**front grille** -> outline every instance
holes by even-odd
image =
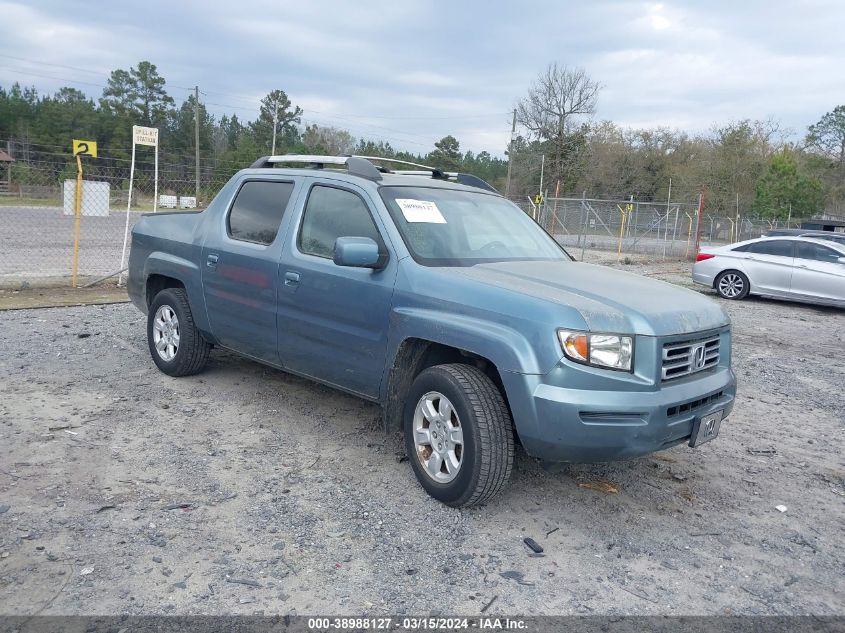
[[[716,336],[711,338],[689,341],[668,343],[663,346],[662,363],[662,380],[666,381],[678,378],[714,367],[718,364],[720,356],[720,338]]]
[[[693,411],[703,407],[717,400],[722,397],[723,393],[724,392],[720,391],[696,400],[687,402],[667,408],[667,417],[672,417]]]

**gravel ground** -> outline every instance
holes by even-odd
[[[550,472],[519,452],[509,487],[488,506],[462,511],[444,507],[425,495],[402,456],[401,438],[382,434],[378,408],[360,400],[216,350],[205,374],[177,380],[158,373],[147,354],[143,316],[128,304],[0,312],[0,614],[48,614],[480,614],[507,615],[554,614],[845,614],[845,465],[843,461],[845,312],[764,300],[725,304],[733,319],[735,367],[740,381],[740,399],[717,440],[695,450],[681,446],[647,458],[607,465],[559,466]],[[626,269],[688,283],[687,265],[635,263]],[[542,556],[533,555],[521,541],[530,535],[546,549]]]

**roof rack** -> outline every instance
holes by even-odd
[[[375,181],[381,181],[383,173],[391,173],[401,175],[409,175],[428,176],[432,178],[446,181],[453,180],[457,183],[487,190],[496,193],[496,189],[480,178],[470,174],[444,171],[438,168],[394,158],[352,155],[347,156],[303,155],[287,154],[289,155],[266,156],[258,159],[249,167],[254,168],[264,168],[279,164],[287,163],[305,165],[313,169],[323,169],[325,165],[344,165],[347,169],[348,173]],[[420,168],[416,170],[391,170],[386,167],[373,164],[373,161],[392,163]]]
[[[345,165],[350,174],[360,176],[371,180],[378,181],[382,179],[380,171],[370,162],[359,157],[351,156],[290,155],[265,156],[255,161],[250,167],[255,168],[271,167],[276,164],[287,163],[305,164],[314,169],[323,169],[326,164],[339,165]]]
[[[363,156],[357,156],[355,157],[373,161],[388,162],[415,167],[421,168],[421,170],[394,170],[387,172],[403,175],[430,175],[435,179],[448,180],[453,179],[460,184],[484,189],[498,194],[495,188],[481,178],[470,174],[444,171],[438,168],[403,160],[383,157]]]

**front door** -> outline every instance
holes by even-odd
[[[788,296],[790,287],[794,254],[793,241],[787,240],[768,240],[750,244],[744,252],[743,264],[751,283],[753,292],[770,295],[781,296]]]
[[[387,350],[387,338],[397,264],[394,257],[390,257],[382,270],[336,266],[332,259],[335,240],[339,237],[370,237],[386,250],[381,230],[377,226],[378,218],[372,211],[372,204],[365,191],[348,183],[337,186],[327,182],[318,182],[311,186],[302,212],[288,238],[280,269],[279,317],[279,354],[285,368],[372,398],[378,396]]]
[[[797,298],[825,302],[840,302],[845,304],[845,264],[839,263],[838,259],[843,256],[840,252],[821,244],[807,243],[798,243],[792,280],[791,291]]]
[[[279,263],[284,237],[280,228],[295,187],[294,180],[282,180],[246,178],[240,185],[228,210],[210,230],[205,240],[201,261],[203,285],[209,322],[214,336],[220,345],[267,362],[279,364],[276,325]]]

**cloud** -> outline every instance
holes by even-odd
[[[32,60],[28,62],[0,57],[0,86],[19,81],[49,93],[68,82],[98,98],[110,70],[130,67],[145,58],[157,64],[178,103],[198,84],[213,114],[235,113],[242,119],[256,117],[260,97],[279,87],[306,111],[303,120],[347,128],[356,136],[381,139],[401,148],[427,152],[442,135],[453,134],[465,149],[502,155],[511,131],[508,112],[550,61],[583,68],[604,86],[595,118],[643,128],[668,124],[699,132],[716,123],[741,118],[778,118],[798,133],[841,102],[845,89],[845,48],[840,42],[845,6],[840,0],[786,0],[775,4],[762,0],[677,0],[658,3],[621,0],[588,3],[527,0],[516,3],[370,0],[366,3],[331,0],[298,3],[258,2],[241,9],[215,2],[149,0],[102,4],[42,0],[31,2],[0,0],[0,54]]]

